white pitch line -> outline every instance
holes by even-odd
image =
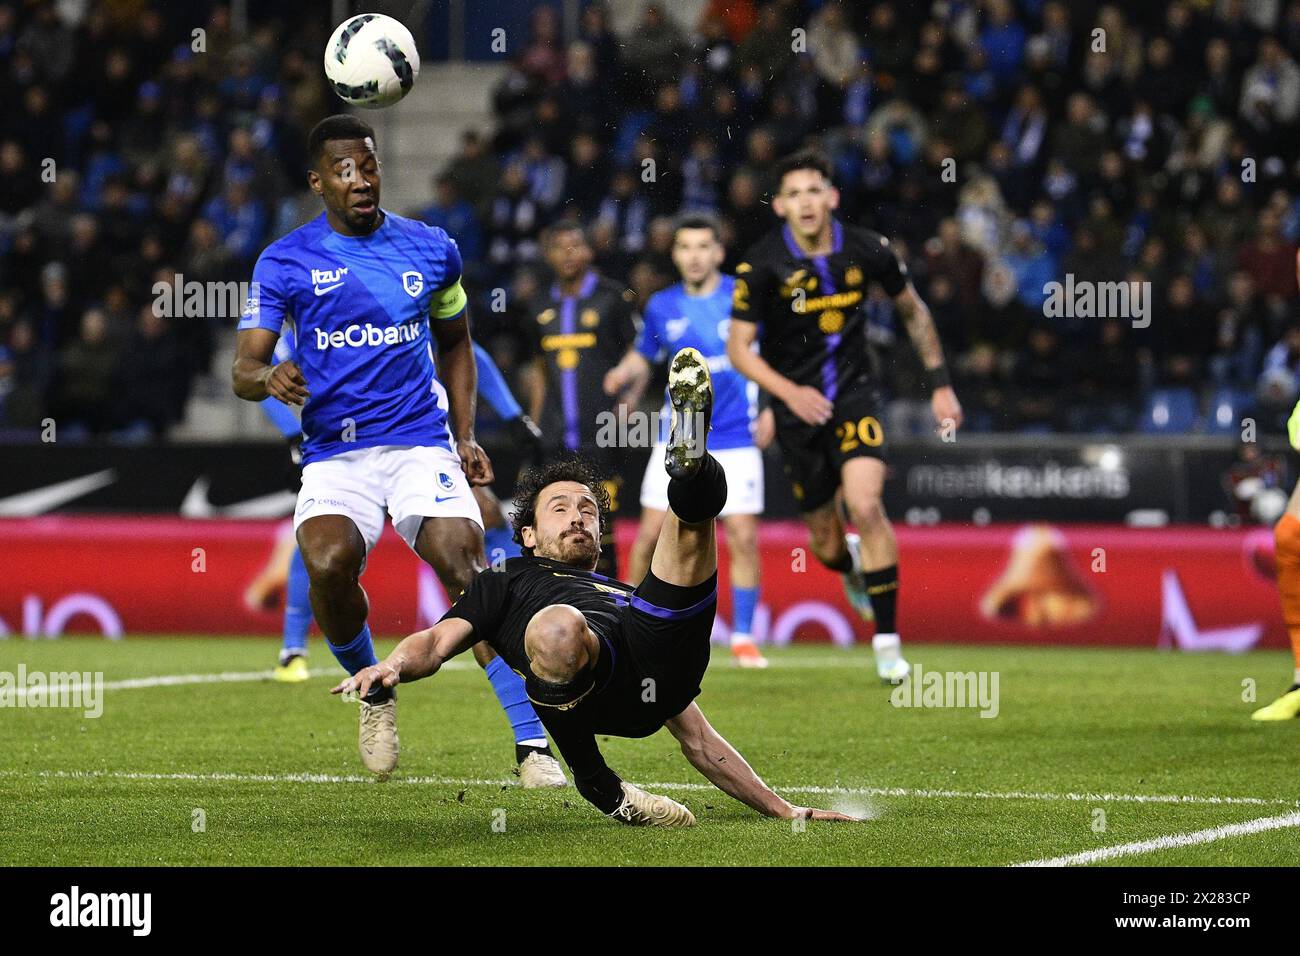
[[[1060,867],[1093,863],[1128,856],[1213,842],[1221,839],[1258,833],[1273,830],[1300,826],[1300,812],[1263,818],[1187,833],[1176,834],[1063,856],[1012,864],[1019,867]]]
[[[271,682],[274,678],[272,670],[264,671],[161,675],[104,682],[98,689],[95,684],[76,681],[45,688],[16,687],[12,692],[16,697],[44,696],[65,691],[71,693],[82,689],[127,690],[222,683]],[[338,667],[309,669],[309,675],[315,677],[338,677],[345,673]],[[442,669],[468,669],[471,665],[462,661],[451,661],[443,664]],[[46,674],[63,672],[49,670]]]
[[[101,689],[107,691],[128,690],[221,683],[268,682],[273,680],[273,671],[263,671],[162,675],[103,682]],[[847,658],[839,660],[833,659],[823,662],[807,659],[796,659],[777,663],[777,669],[796,668],[843,668],[864,669],[870,666],[866,661],[858,662]],[[93,684],[87,685],[80,681],[57,685],[54,691],[72,693],[82,689],[95,689]],[[43,696],[52,692],[48,689],[19,687],[12,691],[16,698],[25,698],[29,693],[34,696]],[[309,669],[310,677],[338,677],[344,672],[338,667]],[[447,661],[442,666],[441,670],[468,670],[475,666],[466,661]],[[65,673],[60,671],[48,671],[44,673]]]
[[[1023,800],[1045,802],[1071,801],[1165,803],[1193,805],[1242,805],[1300,807],[1300,802],[1273,798],[1163,795],[1094,794],[975,791],[810,785],[775,786],[778,791],[828,795],[913,798],[998,800]],[[50,779],[74,779],[85,778],[159,781],[340,784],[373,783],[375,778],[365,775],[340,775],[311,773],[263,774],[171,772],[167,773],[120,771],[26,771],[0,770],[0,777],[27,776]],[[503,787],[518,783],[512,778],[464,778],[432,776],[392,777],[390,783],[413,785],[482,786]],[[714,786],[702,783],[652,782],[639,785],[655,790],[698,791],[714,791]]]

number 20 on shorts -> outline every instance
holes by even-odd
[[[840,440],[840,453],[846,453],[853,450],[860,444],[869,447],[877,447],[883,443],[883,430],[879,421],[874,416],[866,416],[855,422],[851,420],[842,422],[836,429],[837,436]]]

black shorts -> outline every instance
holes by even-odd
[[[710,656],[710,641],[717,605],[717,573],[693,588],[667,584],[650,572],[632,593],[630,602],[622,608],[619,632],[604,650],[611,654],[612,666],[608,685],[600,690],[601,714],[597,717],[595,731],[628,737],[645,737],[658,731],[668,719],[682,712],[699,694]]]
[[[850,388],[836,398],[832,420],[823,426],[811,426],[800,420],[782,403],[774,406],[777,442],[782,452],[785,471],[792,484],[793,492],[801,512],[814,511],[832,500],[841,483],[841,468],[846,461],[859,457],[870,457],[885,461],[885,436],[880,417],[881,402],[877,393],[867,385]]]

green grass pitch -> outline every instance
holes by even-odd
[[[665,730],[646,740],[608,739],[601,745],[611,766],[627,779],[684,800],[700,821],[692,831],[625,828],[601,817],[573,791],[523,792],[514,784],[512,740],[486,680],[467,654],[455,669],[401,690],[398,721],[403,750],[398,772],[387,785],[368,780],[356,754],[356,706],[327,695],[337,667],[314,637],[312,666],[331,671],[299,686],[248,679],[105,690],[102,717],[88,720],[79,710],[5,707],[0,717],[0,865],[241,865],[246,864],[543,865],[1000,865],[1053,858],[1298,812],[1295,770],[1300,723],[1253,724],[1248,713],[1286,688],[1290,655],[1266,651],[1237,657],[1125,650],[912,645],[908,657],[929,671],[998,671],[1001,713],[987,720],[972,709],[901,709],[875,679],[868,651],[809,646],[774,651],[768,671],[738,671],[717,655],[698,702],[767,781],[795,802],[858,811],[870,819],[855,825],[810,823],[801,832],[788,821],[765,819],[710,787],[686,762]],[[0,641],[0,671],[102,671],[107,683],[159,676],[254,672],[271,665],[276,644],[251,639],[76,639]],[[1300,855],[1300,826],[1134,853],[1112,860],[1121,865],[1291,865]],[[1242,700],[1245,679],[1257,682],[1258,703]]]

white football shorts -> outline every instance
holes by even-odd
[[[764,510],[764,473],[762,453],[756,446],[709,451],[722,467],[727,480],[728,497],[719,517],[740,514],[760,515]],[[641,507],[669,511],[668,492],[669,477],[664,466],[666,444],[657,443],[653,446],[641,487],[640,501]]]
[[[387,510],[396,531],[412,549],[424,518],[465,517],[482,526],[482,516],[457,454],[438,446],[386,446],[359,448],[305,465],[294,518],[294,531],[307,519],[321,515],[338,514],[351,518],[363,535],[368,553],[380,539]]]

